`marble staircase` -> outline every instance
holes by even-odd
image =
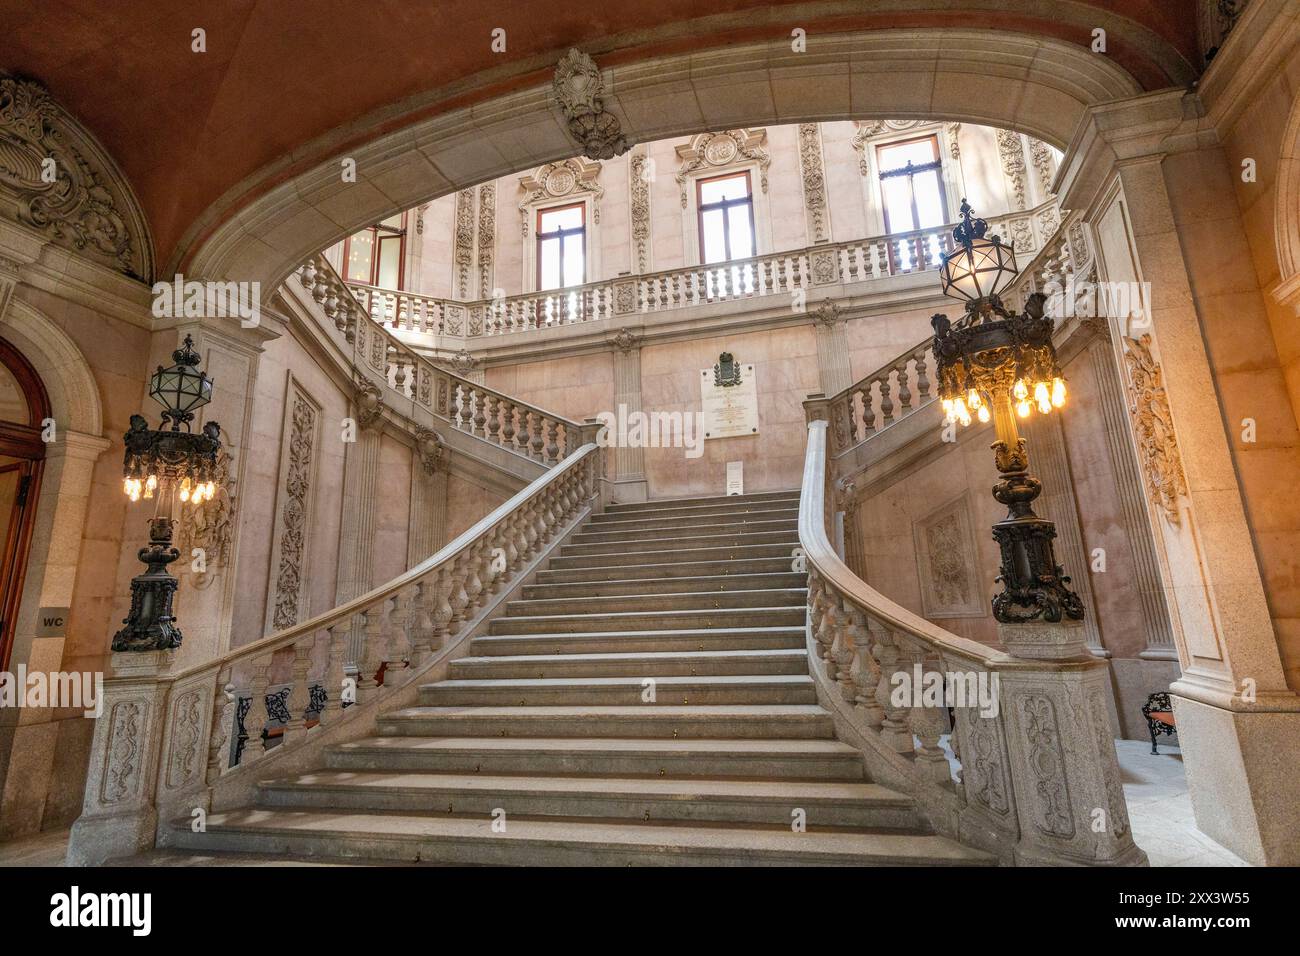
[[[380,715],[376,735],[329,747],[316,770],[261,781],[252,806],[208,814],[205,832],[194,833],[188,819],[176,821],[167,843],[177,848],[398,862],[523,865],[717,865],[721,864],[980,865],[995,859],[930,831],[911,797],[869,780],[861,752],[835,738],[831,715],[820,706],[806,651],[807,576],[791,569],[797,541],[798,492],[615,505],[589,519],[448,670],[446,679],[420,687],[418,704]]]

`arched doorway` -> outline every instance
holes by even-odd
[[[26,572],[28,554],[46,448],[41,436],[43,422],[50,417],[50,405],[47,393],[37,373],[19,351],[7,341],[0,339],[0,670],[7,670],[21,594]]]

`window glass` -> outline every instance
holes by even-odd
[[[388,289],[397,289],[399,285],[401,264],[402,240],[400,236],[387,236],[380,239],[380,253],[377,272],[377,286]]]
[[[348,244],[348,260],[346,264],[346,280],[367,284],[371,283],[373,253],[374,249],[374,233],[369,229],[352,236]]]
[[[538,211],[537,219],[538,291],[579,285],[586,281],[585,264],[585,205],[576,204],[568,206]]]
[[[701,262],[711,263],[751,257],[756,254],[754,230],[753,203],[749,173],[743,172],[696,181],[699,222],[699,239]]]

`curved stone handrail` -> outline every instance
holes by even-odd
[[[910,791],[938,831],[997,854],[1004,862],[1144,864],[1145,856],[1132,841],[1104,697],[1105,663],[1090,657],[1049,660],[1018,657],[954,635],[898,605],[858,578],[838,556],[826,532],[830,514],[827,421],[810,421],[799,512],[799,537],[808,576],[808,641],[820,698],[832,709],[840,736],[859,746],[877,778]],[[929,682],[951,696],[935,701],[920,696]]]
[[[114,674],[104,688],[105,719],[97,722],[84,808],[70,841],[69,860],[86,863],[151,846],[175,817],[212,806],[222,790],[235,791],[257,778],[262,761],[273,759],[282,767],[309,752],[307,746],[348,727],[373,722],[385,702],[443,657],[504,599],[507,590],[533,568],[550,546],[590,512],[603,458],[594,440],[589,440],[438,552],[387,583],[297,625],[181,671],[170,671],[171,651],[114,655]],[[280,711],[287,718],[277,739],[263,735]],[[233,693],[236,686],[248,689],[247,705]],[[288,671],[287,679],[271,679],[277,665]],[[585,427],[583,439],[594,439],[595,425]]]
[[[322,253],[309,258],[298,270],[298,281],[353,349],[354,367],[380,376],[396,391],[443,419],[453,427],[547,465],[555,464],[575,443],[581,424],[510,397],[435,364],[377,323],[360,321],[367,314],[365,305],[356,297],[354,288],[345,283]]]

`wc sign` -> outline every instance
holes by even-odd
[[[54,638],[66,636],[67,621],[70,608],[65,607],[47,607],[39,609],[36,630],[36,638]]]

